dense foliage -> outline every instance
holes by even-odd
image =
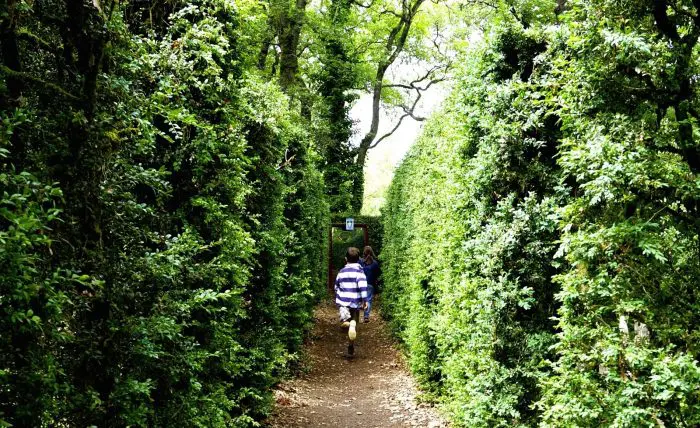
[[[700,258],[700,157],[697,73],[700,6],[689,1],[636,1],[582,0],[567,2],[512,2],[489,14],[485,37],[465,52],[452,95],[396,172],[385,211],[385,307],[399,336],[405,341],[412,369],[431,392],[443,400],[459,425],[467,426],[694,426],[700,423],[700,377],[698,337]]]
[[[0,9],[0,426],[256,426],[270,409],[271,387],[295,362],[316,301],[325,290],[329,223],[361,208],[366,152],[387,137],[379,132],[380,105],[397,107],[399,119],[419,119],[416,108],[424,92],[458,68],[452,94],[398,170],[391,187],[383,225],[375,218],[354,217],[357,223],[370,223],[370,242],[385,266],[384,308],[408,352],[411,369],[462,426],[700,426],[700,288],[700,93],[700,2],[687,0],[515,0],[448,2],[225,0],[6,0]],[[372,93],[371,126],[355,148],[349,108],[363,88]],[[481,27],[463,35],[463,22]],[[467,46],[457,57],[451,49]]]
[[[380,104],[404,105],[406,96],[398,86],[383,91],[384,76],[395,61],[426,60],[437,49],[424,44],[430,22],[440,22],[439,13],[418,14],[437,7],[421,0],[400,4],[388,0],[365,3],[342,0],[323,2],[267,0],[7,0],[0,7],[0,325],[0,426],[253,426],[269,408],[270,387],[293,362],[326,276],[329,214],[361,209],[364,159],[350,143],[353,126],[348,110],[364,88],[376,94],[375,117]]]
[[[324,289],[328,214],[324,183],[313,138],[276,83],[249,71],[246,53],[238,48],[245,35],[239,8],[227,0],[205,0],[190,2],[139,3],[52,1],[11,1],[3,5],[0,176],[0,426],[248,426],[268,410],[271,386],[296,356],[314,304]]]

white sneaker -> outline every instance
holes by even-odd
[[[348,332],[348,336],[351,341],[354,341],[356,338],[356,321],[354,320],[353,319],[350,323]]]
[[[341,323],[341,326],[344,327],[348,327],[350,326],[350,322],[349,321],[345,321]]]

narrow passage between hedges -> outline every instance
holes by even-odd
[[[419,392],[414,381],[408,372],[383,320],[374,311],[370,324],[360,324],[354,359],[345,358],[346,336],[338,325],[336,307],[329,302],[324,302],[315,312],[315,325],[303,356],[306,370],[298,377],[279,385],[275,392],[276,410],[268,422],[269,427],[359,427],[368,428],[375,427],[408,426],[437,428],[449,426],[433,407],[418,400]]]

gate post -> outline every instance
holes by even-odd
[[[328,276],[327,287],[329,295],[333,290],[333,280],[332,276],[333,270],[333,242],[332,238],[333,232],[333,224],[331,224],[328,230],[328,254],[327,258],[328,262]]]

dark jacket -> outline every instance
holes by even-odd
[[[375,258],[370,264],[366,264],[363,260],[359,261],[364,271],[365,275],[367,279],[367,284],[375,287],[377,286],[377,282],[381,272],[379,264]]]

